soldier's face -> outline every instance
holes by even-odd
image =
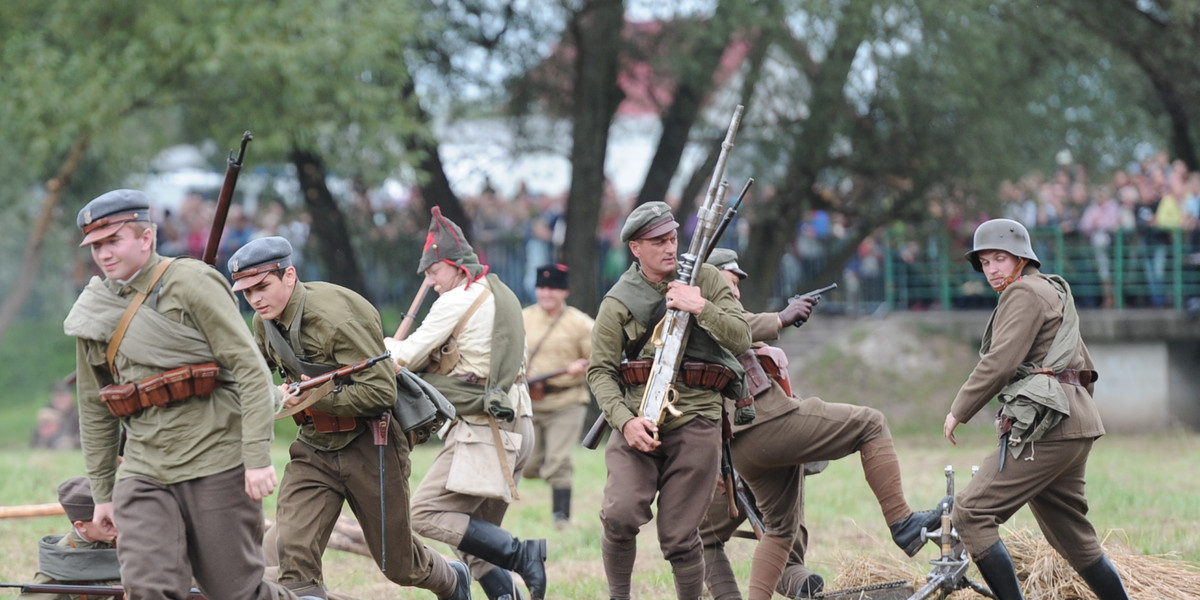
[[[555,314],[562,308],[569,294],[569,290],[545,287],[536,287],[535,290],[536,299],[540,307],[548,313]]]
[[[262,281],[242,291],[248,303],[265,322],[279,318],[286,307],[296,284],[297,278],[294,267],[287,267],[281,275],[272,274],[266,276]]]
[[[437,293],[442,294],[457,287],[462,280],[462,270],[444,262],[435,262],[426,271],[426,279]]]
[[[1012,274],[1019,260],[1013,255],[1003,250],[985,250],[978,253],[978,258],[983,272],[992,288],[995,289],[1003,285],[1005,280]]]
[[[729,285],[733,293],[734,297],[740,301],[740,287],[739,289],[740,278],[734,272],[723,270],[720,273]]]
[[[632,254],[639,260],[643,273],[650,279],[654,281],[661,281],[676,270],[677,261],[676,256],[678,248],[678,235],[675,230],[657,237],[630,241],[629,243]]]
[[[104,273],[107,278],[119,281],[126,281],[139,271],[149,258],[153,248],[154,232],[149,228],[140,229],[135,226],[127,224],[112,234],[91,244],[91,251],[94,262]]]

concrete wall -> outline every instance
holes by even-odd
[[[1160,342],[1090,342],[1088,346],[1100,377],[1096,384],[1094,397],[1106,428],[1109,432],[1145,432],[1163,430],[1172,422],[1169,354],[1167,344]]]

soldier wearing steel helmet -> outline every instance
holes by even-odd
[[[999,536],[998,527],[1028,503],[1045,537],[1102,600],[1128,599],[1119,575],[1105,555],[1095,530],[1086,517],[1089,508],[1085,490],[1085,474],[1088,456],[1094,441],[1105,433],[1092,395],[1097,375],[1087,348],[1079,334],[1079,318],[1069,284],[1061,276],[1042,273],[1025,226],[1008,219],[995,219],[982,223],[975,232],[973,248],[965,257],[1001,296],[984,332],[979,362],[958,393],[944,422],[944,436],[955,444],[954,430],[983,409],[994,396],[1004,404],[996,421],[1002,444],[982,462],[980,470],[954,500],[952,518],[964,544],[988,585],[1000,600],[1023,599],[1010,554]]]

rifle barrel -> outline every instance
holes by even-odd
[[[211,229],[203,255],[203,261],[210,265],[214,265],[236,183],[243,163],[246,146],[253,137],[248,129],[243,134],[241,145],[236,160],[231,152],[228,162],[224,180],[218,199],[217,205]]]

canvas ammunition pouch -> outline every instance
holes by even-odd
[[[151,406],[162,407],[183,401],[193,397],[210,395],[220,384],[217,378],[221,369],[214,361],[202,364],[179,367],[137,382],[107,385],[99,390],[99,395],[113,415],[119,418],[132,416]]]
[[[684,361],[676,373],[675,383],[681,383],[692,388],[710,390],[720,392],[738,375],[731,369],[719,364],[696,361]],[[621,363],[619,370],[621,384],[627,389],[645,384],[648,380],[653,364],[653,359],[640,359]]]

